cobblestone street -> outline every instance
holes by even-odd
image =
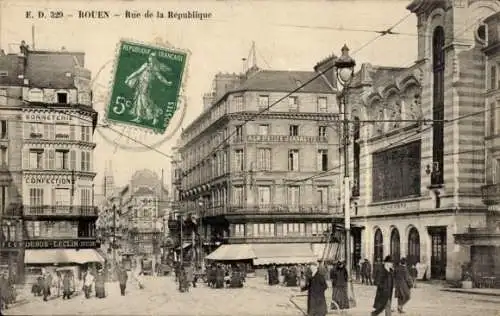
[[[118,284],[114,283],[107,284],[107,297],[103,299],[92,298],[87,300],[81,295],[73,298],[68,301],[59,298],[44,302],[39,298],[30,298],[31,302],[7,310],[5,315],[73,315],[77,314],[84,315],[213,315],[301,315],[300,311],[290,303],[290,296],[300,294],[297,289],[281,287],[268,287],[263,279],[249,279],[244,289],[227,289],[221,290],[211,289],[203,285],[196,288],[191,288],[189,293],[181,293],[176,290],[176,286],[172,277],[149,278],[145,280],[146,288],[140,291],[135,284],[129,284],[126,297],[120,296]],[[444,292],[436,285],[421,284],[419,288],[413,290],[412,299],[406,308],[406,315],[439,315],[462,316],[479,315],[483,316],[500,315],[500,297],[485,296]],[[376,287],[354,285],[359,306],[349,311],[346,315],[369,315]],[[299,296],[295,301],[305,308],[306,304],[305,298]],[[328,290],[327,297],[332,295]]]

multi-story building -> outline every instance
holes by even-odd
[[[407,8],[418,16],[418,60],[410,68],[390,68],[364,64],[356,75],[351,87],[349,97],[354,125],[359,119],[359,135],[355,134],[353,177],[358,179],[359,189],[352,212],[353,222],[365,227],[361,236],[353,236],[354,242],[365,257],[375,260],[389,254],[396,260],[406,256],[412,264],[418,262],[427,267],[427,277],[438,279],[459,279],[461,275],[461,264],[470,261],[471,247],[461,245],[454,240],[469,231],[469,227],[480,227],[486,225],[487,211],[481,200],[481,187],[484,183],[485,165],[484,145],[485,125],[485,66],[484,57],[485,35],[484,18],[500,10],[500,3],[491,1],[454,1],[414,0]],[[493,137],[486,142],[495,142]]]
[[[95,236],[95,221],[97,217],[97,209],[94,205],[93,194],[93,180],[95,176],[92,167],[92,157],[95,146],[92,137],[97,119],[97,113],[92,107],[90,84],[90,71],[84,68],[84,53],[61,51],[31,51],[23,42],[20,54],[1,56],[2,71],[2,79],[7,88],[3,89],[2,116],[7,115],[5,123],[10,133],[8,141],[4,142],[9,160],[7,168],[12,176],[12,182],[4,195],[5,205],[22,205],[23,228],[15,238],[19,240],[22,232],[23,241],[21,249],[23,260],[17,262],[18,266],[35,267],[54,267],[54,264],[70,264],[79,265],[103,260],[95,250],[98,246]],[[15,247],[19,244],[8,244]]]
[[[257,265],[298,260],[310,261],[312,257],[323,252],[323,233],[332,222],[332,217],[341,212],[338,177],[327,172],[338,163],[339,148],[338,125],[338,109],[335,84],[327,80],[335,77],[332,70],[320,76],[318,71],[332,65],[335,55],[316,65],[315,71],[280,71],[260,70],[255,65],[243,74],[219,74],[215,76],[212,92],[204,96],[204,112],[182,131],[178,150],[182,159],[173,160],[174,186],[178,189],[180,211],[196,214],[201,218],[202,238],[206,243],[218,241],[230,244],[226,247],[238,248],[238,244],[249,244],[260,259],[253,263]],[[289,96],[289,92],[310,81],[308,85]],[[323,177],[316,177],[319,173],[323,173]]]

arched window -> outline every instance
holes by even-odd
[[[443,176],[444,154],[444,127],[443,123],[444,117],[444,88],[445,54],[444,50],[445,38],[444,30],[441,26],[437,26],[434,31],[432,41],[433,67],[433,140],[433,163],[434,169],[431,175],[431,185],[438,185],[443,184],[444,180]]]
[[[407,258],[408,264],[416,264],[416,263],[420,262],[420,240],[418,230],[414,227],[412,227],[409,232],[408,239],[408,254]]]
[[[352,192],[352,196],[357,197],[360,195],[360,138],[360,132],[361,126],[359,117],[355,116],[354,119],[354,131],[353,135],[354,141],[353,149],[354,159],[353,163],[354,165],[353,169],[354,176],[354,180]]]
[[[394,228],[391,233],[390,248],[390,254],[392,258],[393,262],[397,263],[400,259],[400,238],[399,231],[395,228]]]
[[[374,240],[374,256],[373,261],[374,263],[378,261],[378,260],[382,261],[383,259],[384,252],[383,249],[383,237],[382,232],[379,228],[375,231]]]

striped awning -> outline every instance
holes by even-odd
[[[228,245],[222,245],[213,252],[208,255],[205,259],[217,261],[236,260],[243,260],[254,259],[255,255],[252,248],[252,245],[248,244],[232,244]]]
[[[277,243],[275,244],[253,244],[252,247],[256,257],[253,261],[254,265],[284,264],[301,264],[315,262],[318,260],[311,248],[311,243]]]
[[[78,249],[80,250],[72,249],[25,249],[25,255],[24,260],[25,264],[44,264],[67,263],[73,263],[82,264],[92,262],[105,262],[104,258],[94,249]]]

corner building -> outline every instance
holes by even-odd
[[[375,120],[375,123],[361,123],[353,148],[354,156],[354,177],[360,187],[354,199],[353,222],[366,228],[360,237],[353,236],[353,242],[365,257],[375,260],[390,254],[396,260],[404,256],[412,263],[420,263],[427,267],[427,277],[434,279],[461,279],[461,264],[471,261],[471,247],[460,243],[455,238],[469,231],[469,227],[484,227],[488,219],[486,206],[482,203],[481,188],[485,180],[485,58],[483,50],[486,44],[484,19],[500,10],[500,3],[493,1],[479,1],[414,0],[407,8],[418,17],[418,59],[410,68],[391,68],[364,64],[356,75],[351,90],[352,119],[363,121]]]
[[[5,71],[13,73],[17,79],[6,92],[8,110],[15,114],[8,123],[12,132],[8,145],[10,162],[8,168],[12,173],[17,194],[8,197],[11,201],[22,205],[22,230],[22,242],[13,246],[18,246],[23,254],[23,262],[18,262],[18,266],[25,266],[25,273],[29,276],[39,274],[42,266],[50,270],[59,265],[69,265],[80,266],[100,262],[104,259],[94,250],[99,247],[96,239],[95,222],[98,214],[94,202],[93,181],[95,174],[92,167],[93,151],[95,147],[92,136],[97,120],[97,113],[92,107],[90,85],[91,72],[84,68],[84,53],[61,51],[33,51],[22,44],[20,54],[9,54],[0,58],[5,60],[17,57],[18,63],[12,68]]]
[[[181,158],[173,161],[174,190],[180,211],[197,214],[201,219],[201,237],[207,253],[223,242],[227,258],[221,253],[219,259],[248,259],[252,257],[243,251],[251,248],[258,258],[253,260],[253,265],[304,263],[321,256],[324,248],[324,233],[331,225],[333,216],[341,216],[338,176],[330,175],[315,178],[317,174],[331,169],[338,163],[339,147],[338,124],[338,108],[335,86],[328,80],[335,77],[333,71],[319,77],[292,95],[287,94],[317,75],[317,71],[278,71],[262,70],[254,66],[243,74],[219,74],[215,76],[212,92],[204,96],[205,109],[201,115],[183,131],[178,148]],[[330,65],[336,57],[332,56],[317,64],[315,70]]]

